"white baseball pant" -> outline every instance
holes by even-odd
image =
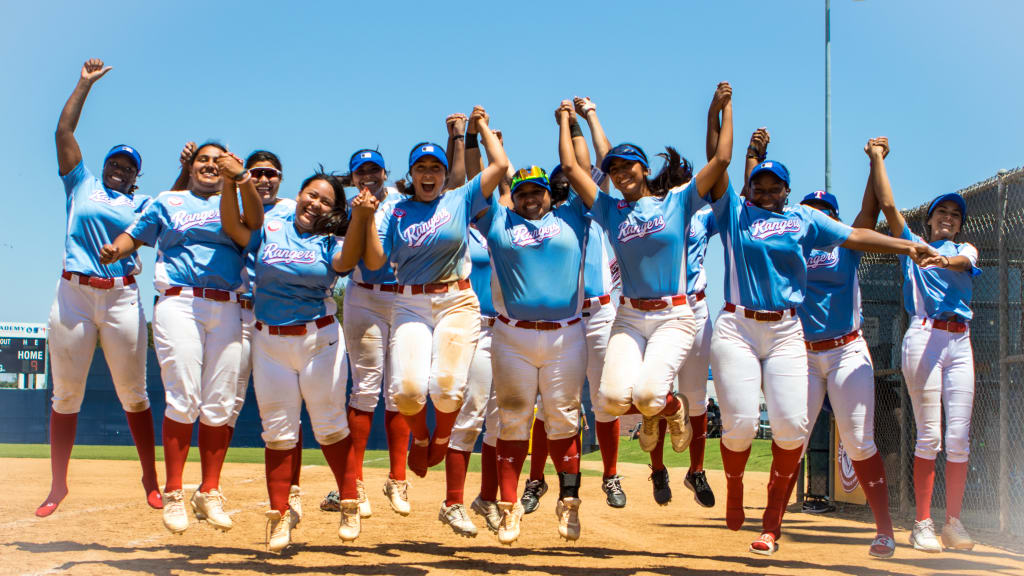
[[[241,334],[240,365],[238,377],[236,384],[234,406],[227,425],[234,428],[244,404],[250,378],[253,369],[252,352],[252,343],[255,320],[254,311],[250,308],[244,308],[240,307],[241,319]]]
[[[56,296],[49,315],[48,341],[53,384],[52,410],[61,414],[79,413],[84,396],[87,377],[98,339],[108,365],[117,396],[126,412],[140,412],[149,408],[145,374],[147,346],[146,321],[139,300],[139,290],[136,284],[105,289],[96,288],[61,278],[58,282]]]
[[[875,395],[873,365],[868,346],[861,336],[849,343],[831,350],[819,351],[807,351],[808,371],[808,425],[816,421],[827,393],[843,446],[852,461],[860,461],[872,457],[877,451],[873,436],[874,426]]]
[[[458,411],[462,405],[470,366],[480,331],[480,311],[478,299],[473,291],[468,288],[463,290],[453,289],[441,294],[397,294],[393,308],[392,332],[388,354],[393,390],[393,399],[399,412],[406,416],[416,415],[425,407],[428,392],[436,410],[447,413]]]
[[[655,416],[665,407],[667,394],[672,390],[676,376],[692,344],[696,331],[693,313],[687,303],[652,311],[635,309],[627,302],[619,306],[611,329],[596,410],[616,417],[626,413],[633,403],[644,416]]]
[[[377,407],[383,382],[388,383],[388,389],[384,395],[386,411],[398,412],[394,400],[394,383],[389,376],[387,353],[391,331],[392,311],[395,293],[361,287],[353,281],[349,281],[343,304],[344,320],[343,330],[353,381],[353,385],[349,400],[349,406],[364,412],[373,412]]]
[[[255,332],[253,343],[254,386],[263,426],[262,437],[267,447],[273,450],[291,450],[298,444],[302,404],[304,400],[316,440],[322,445],[330,445],[342,440],[349,435],[345,401],[348,367],[344,347],[337,322],[319,329],[311,322],[306,324],[307,334],[300,336],[272,335],[264,328]]]
[[[707,379],[711,356],[710,352],[713,329],[706,300],[702,299],[698,301],[694,296],[688,295],[688,302],[693,312],[696,329],[694,340],[678,372],[676,389],[687,399],[689,411],[688,417],[697,417],[707,412]]]
[[[492,356],[494,386],[500,418],[499,439],[513,441],[529,440],[537,394],[541,395],[546,431],[549,439],[556,440],[575,436],[579,429],[580,396],[586,373],[587,352],[583,322],[578,322],[553,330],[538,330],[515,327],[500,321],[495,324],[493,335],[493,349],[502,351]]]
[[[160,365],[166,400],[165,416],[183,424],[193,423],[197,419],[208,426],[227,426],[235,404],[241,349],[241,320],[240,307],[237,302],[224,302],[192,297],[187,291],[178,295],[160,298],[154,308],[153,332],[156,352]]]
[[[722,311],[715,324],[711,344],[711,361],[722,417],[722,443],[731,451],[742,452],[751,446],[759,425],[759,390],[763,389],[774,442],[784,450],[802,448],[808,436],[807,402],[808,390],[808,365],[802,326],[797,316],[786,311],[783,320],[764,322],[744,317],[741,307],[735,312]]]
[[[917,429],[915,456],[931,461],[942,448],[942,413],[945,408],[945,445],[948,462],[960,463],[968,461],[970,444],[969,436],[974,397],[975,379],[972,347],[969,330],[962,333],[955,333],[933,328],[931,320],[914,316],[904,337],[901,356],[903,373],[914,412]]]
[[[496,395],[492,383],[492,370],[491,347],[494,318],[482,317],[480,337],[470,366],[467,389],[464,402],[452,430],[449,446],[453,450],[471,452],[481,431],[486,428],[484,443],[492,447],[496,446],[498,436],[499,418]]]

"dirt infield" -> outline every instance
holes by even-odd
[[[675,499],[663,509],[654,504],[646,466],[626,465],[620,469],[630,504],[623,511],[607,508],[597,478],[584,477],[582,516],[583,536],[577,544],[568,544],[557,538],[553,492],[542,498],[540,510],[524,519],[523,535],[513,548],[500,546],[479,517],[473,516],[482,532],[476,539],[459,538],[436,520],[443,493],[444,474],[432,471],[427,479],[413,479],[410,493],[414,514],[404,518],[392,513],[380,491],[386,470],[366,469],[366,479],[375,515],[364,521],[362,536],[353,544],[343,545],[337,537],[337,514],[321,512],[317,503],[333,482],[326,466],[313,466],[303,469],[305,518],[293,534],[294,543],[281,557],[264,553],[265,523],[262,514],[267,505],[262,465],[226,464],[222,482],[236,527],[225,534],[195,522],[183,536],[170,535],[162,526],[160,513],[146,507],[134,462],[74,460],[71,466],[71,494],[57,513],[46,519],[34,518],[33,509],[45,496],[49,475],[48,460],[0,458],[0,574],[270,574],[331,573],[416,575],[423,574],[540,574],[581,576],[595,574],[774,574],[790,576],[820,574],[931,574],[982,575],[1024,574],[1024,556],[981,545],[974,552],[928,555],[909,549],[906,530],[897,531],[897,556],[885,562],[869,558],[866,550],[873,533],[868,523],[791,512],[787,517],[779,553],[768,559],[747,553],[747,544],[757,536],[767,474],[747,474],[748,521],[741,532],[730,532],[724,525],[724,477],[719,470],[707,474],[721,502],[710,511],[697,506],[681,482],[685,470],[670,469]],[[479,474],[469,474],[467,503],[478,488]],[[187,465],[186,483],[198,480],[198,464]]]

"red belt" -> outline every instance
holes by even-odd
[[[117,286],[119,280],[122,286],[129,286],[136,283],[135,276],[129,276],[106,278],[102,277],[88,276],[70,272],[63,270],[61,274],[62,278],[69,281],[77,281],[78,284],[100,289],[110,289]]]
[[[182,294],[184,290],[189,290],[191,294],[194,298],[201,298],[220,302],[237,301],[239,300],[237,293],[224,290],[210,288],[190,287],[180,287],[177,286],[169,288],[162,293],[163,298]]]
[[[513,320],[503,315],[498,315],[498,320],[506,324],[517,328],[548,331],[558,329],[576,324],[582,321],[579,317],[565,322],[543,321],[531,321]]]
[[[413,285],[398,285],[397,292],[402,294],[406,293],[407,288],[410,294],[416,295],[419,294],[443,294],[455,289],[462,290],[468,290],[471,286],[469,279],[461,279],[457,281],[446,283],[433,283]]]
[[[831,339],[815,341],[805,341],[807,351],[824,351],[838,348],[856,340],[860,334],[860,330],[857,330],[839,337]]]
[[[648,311],[659,310],[688,303],[686,295],[676,295],[671,297],[648,299],[627,298],[620,295],[620,303],[624,304],[628,302],[632,308],[644,311]]]
[[[610,303],[611,298],[608,294],[586,299],[583,301],[582,308],[585,309],[589,308],[592,306],[602,306]]]
[[[242,309],[249,310],[254,310],[254,304],[251,299],[247,298],[239,297],[239,303]]]
[[[954,320],[932,320],[931,323],[933,328],[954,333],[963,333],[967,331],[968,327],[967,323]],[[928,322],[928,319],[924,319],[923,323],[925,326]]]
[[[752,310],[745,307],[740,307],[728,302],[724,304],[724,310],[728,312],[737,312],[738,308],[742,308],[743,315],[747,318],[762,322],[772,322],[779,321],[785,318],[787,312],[792,316],[796,315],[795,309],[791,308],[781,311],[764,311]]]
[[[396,284],[373,284],[360,282],[356,282],[356,285],[362,288],[369,290],[378,290],[382,292],[399,292],[399,286]]]
[[[279,326],[266,325],[259,321],[255,323],[256,330],[261,330],[266,327],[268,333],[272,335],[291,336],[302,336],[308,333],[306,324]],[[334,316],[323,316],[313,321],[317,329],[323,328],[333,323],[335,319]]]
[[[699,302],[705,299],[706,297],[705,292],[706,291],[702,290],[692,295],[694,302]]]

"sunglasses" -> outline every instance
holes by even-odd
[[[258,168],[249,169],[250,176],[255,180],[262,178],[271,179],[280,177],[281,173],[280,171],[274,168],[266,167],[262,167]]]

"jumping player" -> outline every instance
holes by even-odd
[[[163,507],[155,467],[153,418],[146,389],[145,368],[147,348],[146,324],[134,275],[142,269],[137,254],[119,263],[102,263],[97,256],[101,247],[129,226],[148,204],[150,198],[134,194],[142,158],[134,148],[124,145],[115,146],[106,155],[101,179],[93,176],[85,166],[74,133],[91,86],[112,69],[97,58],[84,62],[79,81],[62,110],[56,132],[58,169],[66,191],[67,224],[63,268],[50,314],[48,327],[53,381],[53,398],[50,416],[51,490],[35,514],[43,518],[53,513],[68,493],[67,472],[77,426],[78,415],[84,395],[87,373],[99,338],[118,397],[125,412],[142,468],[142,482],[150,507]]]

